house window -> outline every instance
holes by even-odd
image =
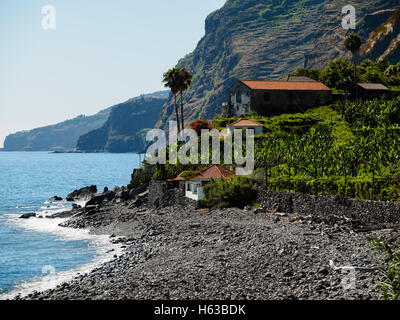
[[[242,101],[242,96],[240,92],[237,92],[236,95],[236,101],[237,103],[241,103]]]
[[[264,101],[269,101],[270,97],[270,93],[266,92],[264,94]]]
[[[191,183],[188,183],[188,188],[187,189],[188,191],[192,191]]]
[[[197,184],[193,184],[193,193],[196,194],[197,194],[197,190],[198,188]]]

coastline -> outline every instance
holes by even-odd
[[[53,266],[56,272],[70,271],[79,266],[86,265],[103,253],[96,251],[97,245],[92,244],[93,235],[87,235],[89,231],[57,227],[64,219],[44,219],[40,217],[58,213],[62,217],[61,211],[69,210],[72,204],[84,206],[84,201],[67,202],[66,197],[73,189],[94,183],[102,190],[107,186],[122,185],[128,183],[133,169],[139,166],[139,157],[133,154],[125,155],[90,155],[78,154],[74,155],[62,154],[56,157],[48,152],[2,152],[0,159],[0,166],[3,170],[0,181],[1,190],[0,195],[0,241],[1,245],[0,260],[0,289],[2,298],[17,286],[24,282],[24,289],[31,281],[39,282],[40,278],[49,275],[49,271],[43,272],[44,267]],[[65,200],[57,201],[55,195],[60,196]],[[19,219],[24,215],[30,219]]]
[[[10,217],[8,223],[16,226],[29,232],[35,231],[36,232],[55,235],[59,240],[66,241],[89,241],[91,249],[95,252],[93,259],[89,262],[80,264],[73,268],[59,271],[52,265],[43,266],[42,275],[27,279],[15,285],[10,291],[0,294],[0,300],[5,300],[14,299],[20,296],[26,296],[34,292],[47,290],[54,288],[59,284],[73,280],[78,275],[89,273],[100,265],[113,259],[115,255],[121,254],[122,250],[118,244],[113,244],[107,235],[101,235],[91,234],[88,229],[79,229],[60,227],[59,224],[65,222],[69,219],[62,216],[68,216],[71,209],[67,207],[65,201],[45,201],[40,209],[35,216],[28,219],[20,219],[21,214],[9,214]],[[85,205],[85,199],[74,203],[77,205]]]
[[[319,218],[275,212],[266,208],[254,210],[236,209],[197,209],[193,203],[153,203],[146,193],[129,197],[124,189],[116,189],[100,203],[75,210],[71,218],[60,225],[89,230],[93,234],[109,236],[114,244],[119,244],[123,251],[111,260],[101,264],[86,274],[77,275],[74,279],[48,290],[17,298],[37,300],[130,299],[142,300],[147,299],[251,299],[377,299],[379,294],[375,284],[379,279],[376,257],[368,245],[368,236],[373,235],[390,241],[399,232],[394,228],[363,232],[358,231],[346,220],[333,223]],[[356,267],[356,283],[354,288],[343,287],[344,275],[341,271],[342,266]],[[331,260],[335,267],[330,266]]]
[[[48,269],[49,275],[43,277],[39,276],[34,278],[29,279],[15,286],[10,292],[0,295],[0,300],[17,300],[21,297],[28,296],[34,293],[53,289],[62,284],[71,281],[84,274],[90,273],[101,265],[112,260],[116,254],[120,254],[120,248],[114,246],[108,246],[107,251],[102,253],[98,252],[99,256],[91,262],[84,264],[72,269],[56,272],[55,274],[51,274],[51,269]]]

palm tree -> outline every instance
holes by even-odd
[[[184,129],[184,125],[183,98],[183,92],[187,90],[190,87],[192,79],[192,74],[184,68],[180,66],[177,69],[178,87],[178,91],[180,92],[181,112],[181,127],[182,131]]]
[[[357,54],[361,46],[361,41],[362,43],[361,37],[357,34],[353,32],[347,36],[344,42],[344,44],[345,48],[351,52],[353,56],[354,72],[354,82],[356,97],[357,99],[357,88],[356,84],[357,78]]]
[[[177,99],[176,97],[179,91],[178,74],[178,69],[176,68],[171,68],[173,69],[169,69],[165,74],[164,72],[163,78],[164,86],[170,88],[174,98],[175,111],[178,129],[178,134],[179,134],[181,130],[179,118],[178,108],[177,103]]]

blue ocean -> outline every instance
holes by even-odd
[[[66,195],[76,189],[90,185],[96,185],[100,193],[106,185],[109,189],[128,184],[133,169],[139,167],[139,154],[108,154],[98,153],[94,154],[34,152],[0,152],[0,299],[10,298],[17,293],[25,294],[35,290],[43,290],[54,286],[63,281],[68,280],[77,274],[86,272],[101,262],[111,258],[118,249],[113,249],[108,237],[90,235],[87,230],[77,230],[57,226],[64,220],[40,218],[18,219],[23,213],[35,213],[45,215],[69,209],[72,204],[65,201],[57,202],[48,202],[49,198],[56,195],[65,199]]]

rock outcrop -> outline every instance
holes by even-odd
[[[394,62],[400,61],[400,9],[394,10],[387,10],[379,11],[367,17],[371,22],[384,20],[386,21],[378,26],[370,35],[366,43],[361,49],[361,54],[362,58],[371,58],[379,56],[381,58],[386,58]],[[387,16],[389,17],[385,20]]]
[[[94,186],[90,186],[75,190],[66,197],[66,200],[69,201],[74,201],[86,198],[92,198],[95,193],[96,195],[97,191],[97,186],[93,185]]]
[[[62,201],[63,199],[62,198],[58,196],[56,196],[49,198],[48,202],[49,201],[51,202],[54,201]]]
[[[21,219],[28,219],[32,217],[36,217],[36,214],[34,213],[26,213],[28,214],[24,214],[19,217]]]

